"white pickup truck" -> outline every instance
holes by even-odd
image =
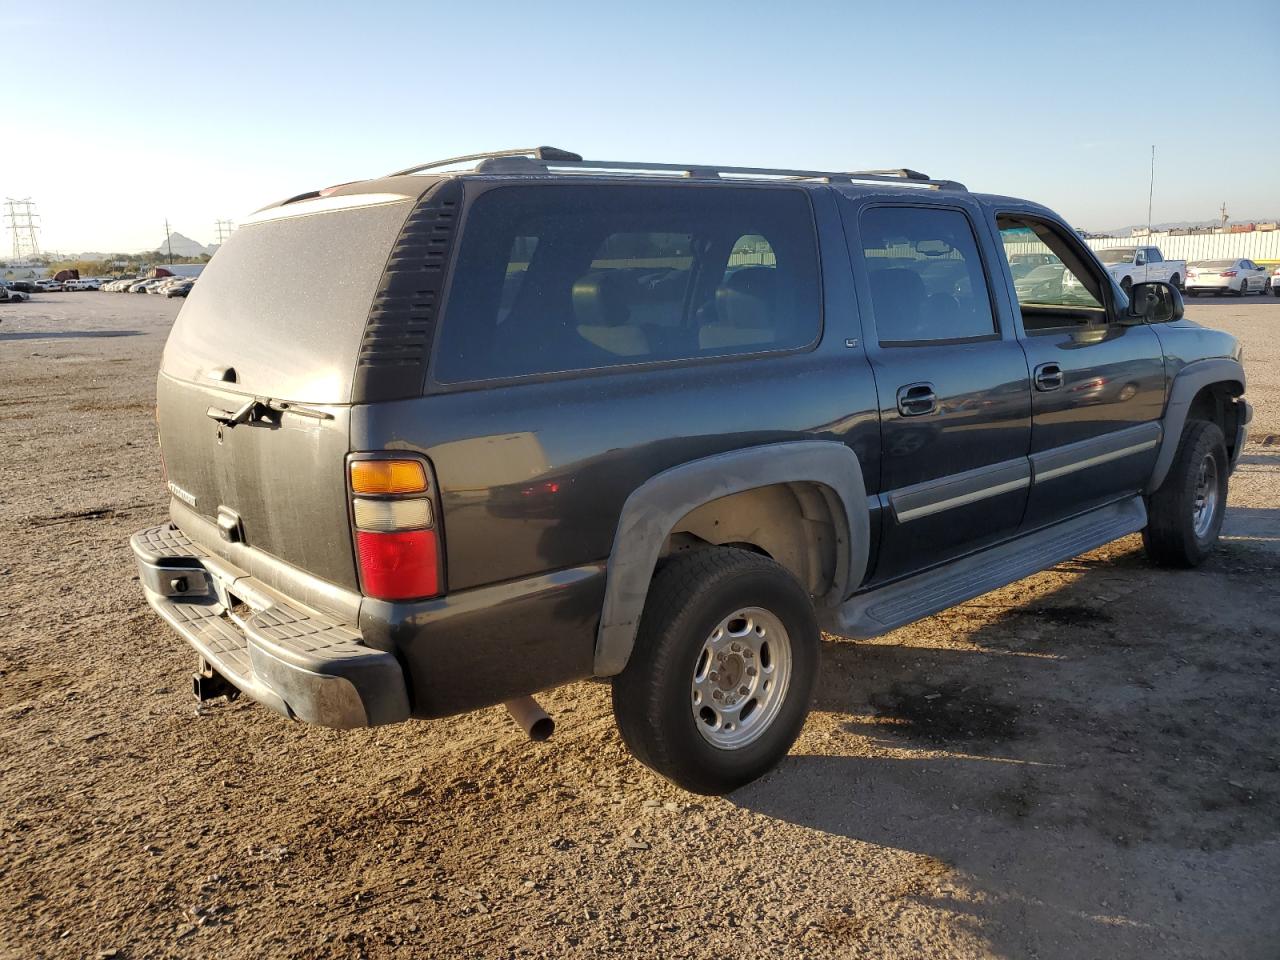
[[[1186,260],[1165,260],[1156,246],[1127,246],[1109,248],[1096,251],[1104,266],[1127,294],[1134,283],[1150,281],[1167,281],[1181,290],[1186,276]]]

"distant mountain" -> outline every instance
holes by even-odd
[[[170,234],[156,249],[157,252],[167,254],[171,251],[176,256],[187,257],[211,254],[213,250],[175,231]]]

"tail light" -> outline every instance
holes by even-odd
[[[362,591],[367,596],[387,600],[409,600],[433,597],[443,592],[443,584],[439,529],[433,503],[430,480],[425,464],[417,459],[353,459],[348,467],[356,550]]]
[[[1224,271],[1220,273],[1220,277],[1229,278],[1237,276],[1237,271],[1233,270],[1228,271]]]

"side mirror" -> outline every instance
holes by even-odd
[[[1169,283],[1162,281],[1150,281],[1133,285],[1130,295],[1130,302],[1127,316],[1122,322],[1132,325],[1143,323],[1164,323],[1176,321],[1184,316],[1184,303],[1181,293]]]

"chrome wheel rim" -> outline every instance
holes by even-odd
[[[775,720],[786,697],[792,671],[792,652],[788,633],[779,618],[763,608],[747,607],[736,610],[722,619],[706,639],[695,663],[690,691],[691,713],[700,735],[710,744],[721,749],[740,749],[760,737]]]
[[[1218,471],[1217,462],[1212,454],[1207,454],[1202,460],[1198,470],[1195,487],[1193,511],[1193,529],[1197,539],[1202,539],[1208,534],[1217,513],[1219,497]]]

